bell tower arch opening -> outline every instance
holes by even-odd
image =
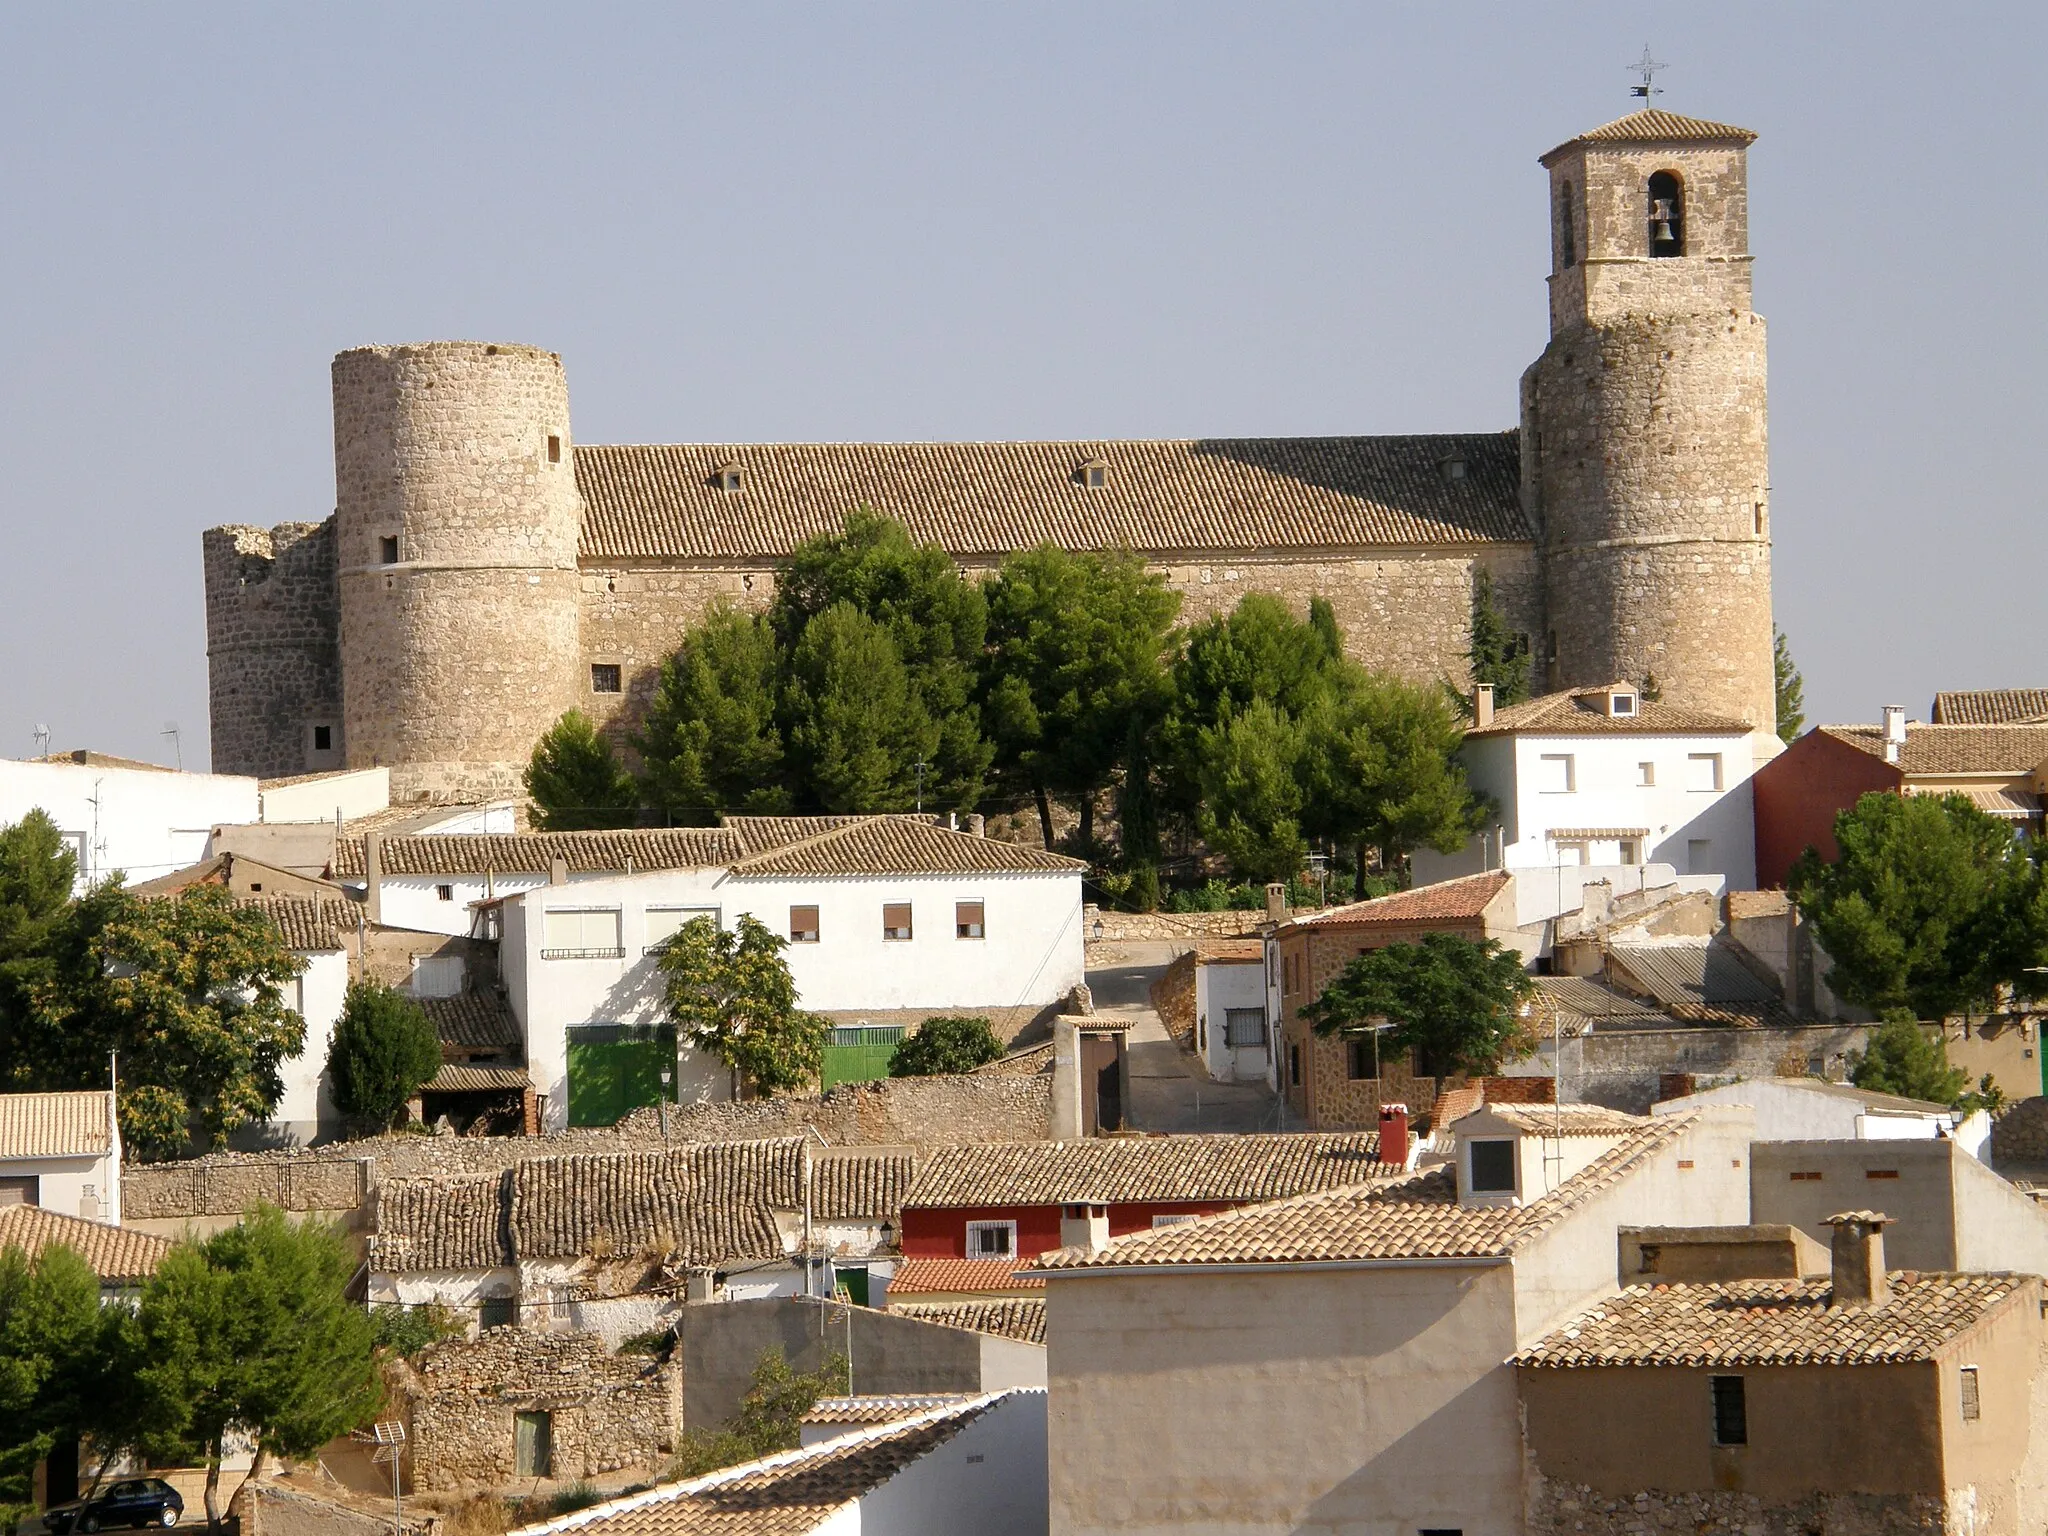
[[[1648,252],[1654,258],[1682,257],[1686,254],[1684,184],[1680,174],[1670,170],[1659,170],[1650,175],[1647,184],[1648,206]]]

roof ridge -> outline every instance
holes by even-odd
[[[770,856],[788,856],[810,851],[861,826],[866,818],[855,818],[824,828],[817,832],[773,847],[747,852],[730,866],[731,873],[744,873],[747,865]],[[920,819],[903,813],[872,813],[876,819],[884,818],[912,821]]]
[[[1119,445],[1191,445],[1207,443],[1331,443],[1436,440],[1446,441],[1485,440],[1514,435],[1519,427],[1462,432],[1329,433],[1291,434],[1200,434],[1188,436],[1118,437],[839,439],[789,439],[577,444],[574,451],[579,454],[624,450],[876,448],[919,448],[1094,447]]]

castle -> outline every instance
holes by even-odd
[[[1769,730],[1774,726],[1764,327],[1750,305],[1745,130],[1650,108],[1573,138],[1541,157],[1551,188],[1550,343],[1521,379],[1519,429],[1466,435],[1153,441],[575,446],[561,360],[533,347],[457,342],[355,348],[333,360],[337,509],[324,523],[217,527],[204,534],[214,770],[271,777],[383,763],[401,797],[450,800],[511,792],[538,736],[572,707],[621,732],[647,707],[662,660],[715,600],[764,605],[780,558],[863,504],[893,515],[975,573],[1044,540],[1072,549],[1135,549],[1182,594],[1184,621],[1229,609],[1247,591],[1330,599],[1357,660],[1415,680],[1465,679],[1475,572],[1485,568],[1510,625],[1530,638],[1539,688],[1656,677],[1668,697]]]

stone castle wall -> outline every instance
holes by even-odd
[[[270,529],[231,525],[207,530],[202,543],[208,644],[212,769],[217,772],[281,778],[341,763],[339,623],[333,519],[320,523],[284,523]],[[325,758],[312,755],[311,726],[317,721],[331,725],[333,749]]]
[[[1731,1491],[1687,1492],[1648,1491],[1620,1498],[1579,1485],[1561,1484],[1538,1478],[1527,1499],[1524,1529],[1530,1536],[1741,1536],[1944,1536],[1958,1529],[1943,1498],[1931,1495],[1843,1493],[1776,1501],[1755,1494]]]

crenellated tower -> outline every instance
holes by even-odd
[[[1522,380],[1524,502],[1536,526],[1545,567],[1548,633],[1539,647],[1551,689],[1655,677],[1667,700],[1774,728],[1765,325],[1752,309],[1746,175],[1750,131],[1652,109],[1568,140],[1541,158],[1551,178],[1550,344]]]
[[[567,389],[559,357],[538,348],[465,342],[358,348],[338,354],[333,365],[337,506],[335,523],[344,748],[348,767],[389,765],[397,796],[451,798],[513,793],[538,736],[578,700],[578,543],[582,507],[574,484]]]

